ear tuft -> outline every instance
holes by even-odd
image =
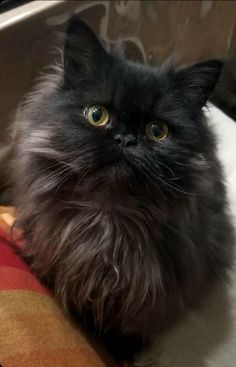
[[[65,81],[71,80],[71,76],[75,77],[74,73],[78,73],[78,79],[90,76],[95,73],[99,63],[102,63],[107,55],[105,50],[97,37],[90,27],[85,23],[77,16],[73,16],[69,21],[66,36],[66,40],[64,50],[64,65]]]
[[[211,60],[199,63],[185,69],[175,72],[175,84],[177,88],[181,88],[183,95],[187,100],[195,109],[200,110],[205,104],[209,98],[220,76],[223,64],[222,60],[213,59],[215,60]]]

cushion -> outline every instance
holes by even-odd
[[[33,276],[28,267],[14,252],[11,240],[11,227],[14,220],[15,213],[14,208],[10,208],[0,207],[0,323],[1,327],[0,332],[0,364],[4,367],[56,367],[117,367],[118,365],[108,354],[103,347],[96,342],[88,339],[77,324],[71,320],[62,310],[48,290]]]

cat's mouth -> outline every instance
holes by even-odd
[[[136,175],[136,170],[131,158],[127,155],[122,153],[113,158],[111,157],[101,163],[94,166],[91,170],[83,179],[84,183],[88,182],[92,183],[93,181],[99,184],[120,183],[125,183],[130,181],[128,180],[134,179]]]
[[[107,170],[109,173],[114,174],[125,175],[133,173],[134,169],[134,167],[131,160],[126,156],[124,155],[120,155],[118,158],[111,160],[105,164],[103,165],[105,166],[101,167],[101,170]]]

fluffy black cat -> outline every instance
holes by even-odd
[[[219,76],[222,65],[220,61],[212,60],[179,70],[169,67],[153,68],[135,63],[107,53],[91,29],[74,16],[69,24],[65,45],[63,66],[48,82],[44,82],[25,102],[15,124],[16,130],[15,158],[13,163],[15,202],[20,214],[18,224],[23,230],[26,244],[22,254],[38,277],[52,289],[64,307],[77,317],[84,325],[102,337],[110,350],[118,358],[129,358],[149,341],[151,336],[162,331],[189,307],[196,304],[214,284],[224,278],[231,261],[233,237],[230,221],[228,217],[225,192],[220,165],[215,154],[215,141],[205,122],[202,109],[210,95]]]

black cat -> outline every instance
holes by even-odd
[[[159,333],[168,326],[189,307],[199,302],[212,285],[223,278],[231,261],[233,236],[228,214],[221,168],[215,154],[215,141],[205,122],[202,110],[220,74],[222,63],[214,59],[178,71],[171,67],[152,68],[131,62],[107,53],[91,29],[74,16],[69,23],[64,52],[64,64],[56,74],[38,88],[23,105],[21,115],[16,122],[15,158],[13,163],[15,202],[20,214],[18,225],[22,228],[27,242],[22,254],[33,270],[56,294],[63,306],[104,339],[108,347],[117,358],[129,360],[138,349],[143,348],[152,335]]]

